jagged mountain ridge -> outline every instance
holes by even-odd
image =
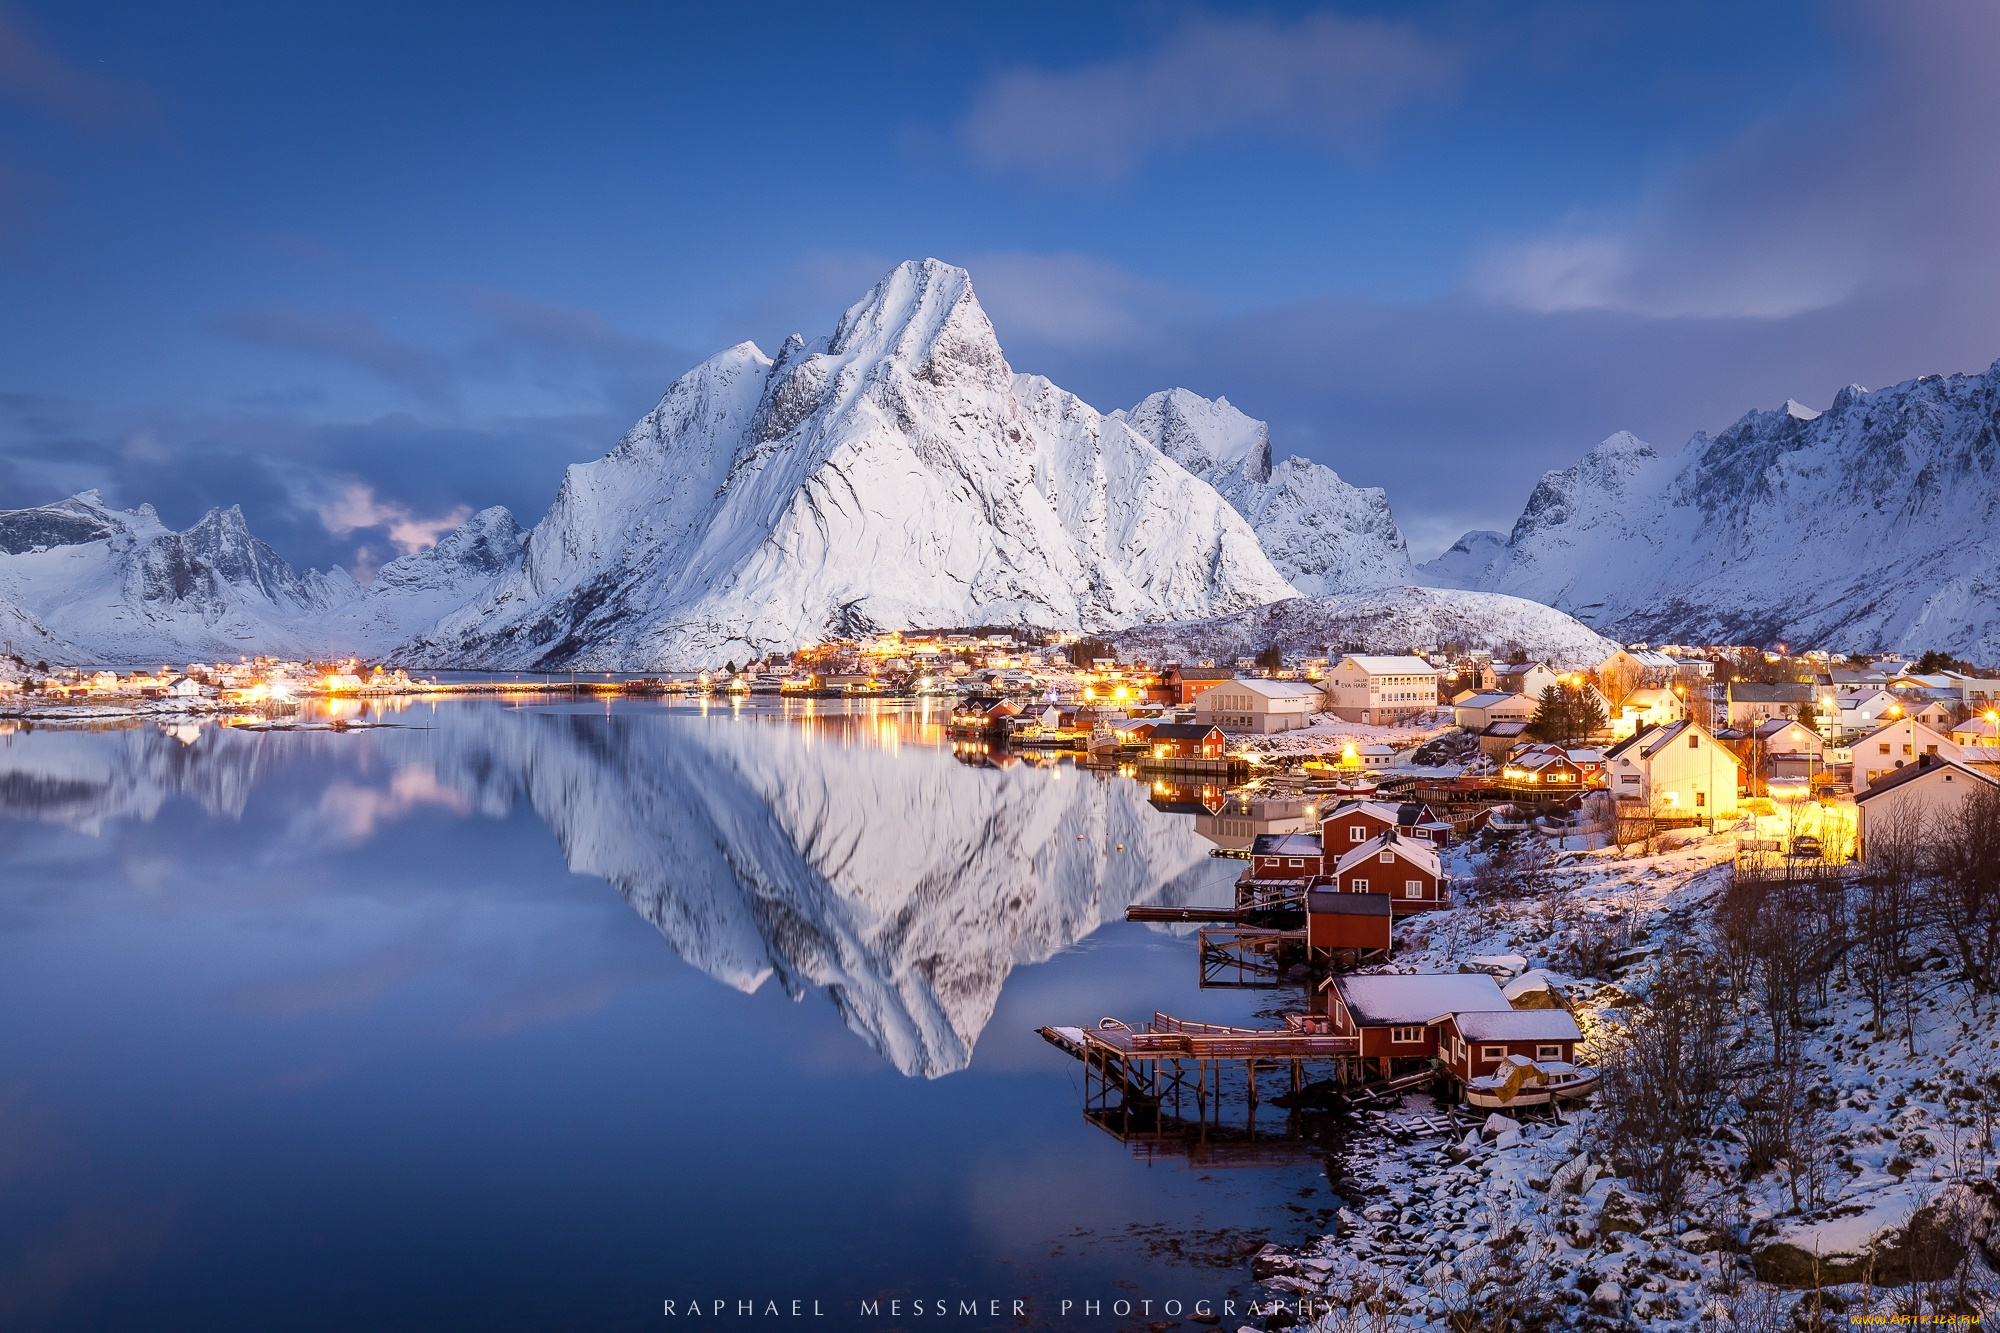
[[[1180,465],[1215,488],[1249,521],[1272,564],[1304,595],[1333,594],[1412,584],[1416,573],[1383,489],[1353,487],[1329,467],[1293,455],[1274,465],[1268,425],[1241,412],[1225,398],[1209,400],[1182,388],[1152,394],[1131,409],[1110,414],[1133,428]]]
[[[364,589],[343,570],[296,572],[274,549],[251,534],[240,507],[212,509],[184,532],[169,530],[149,505],[126,511],[112,509],[94,489],[42,507],[0,512],[0,634],[26,659],[142,666],[259,654],[326,656],[381,653],[465,600],[518,561],[524,535],[508,510],[498,507],[483,511],[431,547],[383,565],[372,588]]]
[[[1821,413],[1789,401],[1779,409],[1751,412],[1714,438],[1698,432],[1678,455],[1666,456],[1625,432],[1610,437],[1573,466],[1544,475],[1505,541],[1475,532],[1420,571],[1431,582],[1529,597],[1566,610],[1603,631],[1635,640],[1787,644],[1844,650],[1941,648],[1981,661],[2000,657],[2000,361],[1981,375],[1926,376],[1874,392],[1850,385]]]
[[[697,366],[601,461],[570,467],[554,505],[530,535],[520,570],[398,651],[418,665],[683,669],[872,629],[984,623],[1087,630],[1234,610],[1294,595],[1241,514],[1137,432],[1039,377],[1013,373],[963,270],[929,259],[900,265],[843,316],[832,336],[808,344],[794,336],[771,359],[746,342]]]
[[[1409,586],[1316,597],[1301,597],[1225,617],[1130,629],[1112,639],[1122,654],[1154,660],[1212,658],[1224,663],[1275,646],[1291,657],[1350,651],[1393,654],[1454,646],[1462,650],[1484,649],[1500,655],[1522,655],[1562,668],[1594,667],[1612,652],[1615,644],[1568,615],[1536,601],[1496,594]]]

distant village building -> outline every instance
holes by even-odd
[[[1161,723],[1154,727],[1149,741],[1153,758],[1159,760],[1194,759],[1222,759],[1225,753],[1226,740],[1220,728],[1208,723]]]
[[[1526,695],[1495,690],[1477,693],[1467,692],[1452,704],[1455,725],[1467,731],[1482,732],[1494,722],[1504,720],[1523,720],[1531,718],[1537,710],[1537,701]]]
[[[1242,678],[1228,680],[1199,694],[1194,703],[1196,721],[1212,723],[1228,731],[1268,734],[1309,727],[1324,696],[1317,687],[1299,681]]]
[[[1804,681],[1775,684],[1759,684],[1744,682],[1730,682],[1726,688],[1726,726],[1747,732],[1776,717],[1795,717],[1801,707],[1815,707],[1814,687]]]
[[[1196,702],[1201,694],[1235,678],[1234,669],[1221,667],[1185,667],[1178,663],[1168,663],[1161,672],[1158,683],[1152,693],[1154,701],[1176,706],[1183,706]]]
[[[1642,726],[1663,727],[1687,716],[1685,700],[1670,687],[1644,686],[1629,692],[1610,714],[1609,727],[1614,737],[1620,739],[1631,736]]]
[[[1324,685],[1332,700],[1331,712],[1342,720],[1390,726],[1438,707],[1438,669],[1416,656],[1346,655],[1328,672]]]
[[[2000,718],[1979,716],[1967,720],[1953,727],[1949,734],[1950,740],[1955,744],[1966,749],[2000,749]]]
[[[1343,952],[1352,951],[1360,955],[1386,955],[1391,948],[1394,913],[1390,896],[1385,893],[1346,893],[1330,887],[1311,888],[1306,895],[1306,942],[1309,951]]]
[[[1330,873],[1337,888],[1344,893],[1388,893],[1395,914],[1432,909],[1446,904],[1447,884],[1436,849],[1428,840],[1403,837],[1393,829],[1348,850],[1340,856]]]
[[[1423,1067],[1439,1059],[1460,1082],[1489,1074],[1510,1055],[1522,1055],[1532,1060],[1572,1062],[1582,1035],[1566,1008],[1515,1008],[1490,973],[1335,976],[1329,988],[1330,1031],[1358,1038],[1359,1054],[1385,1076]]]

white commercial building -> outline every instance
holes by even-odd
[[[1346,655],[1328,672],[1323,685],[1331,700],[1331,711],[1343,720],[1382,725],[1399,723],[1439,707],[1438,672],[1431,664],[1415,656]]]

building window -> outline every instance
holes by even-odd
[[[1423,1029],[1421,1026],[1392,1026],[1390,1032],[1390,1039],[1393,1044],[1413,1044],[1422,1042]]]
[[[1364,893],[1369,891],[1369,881],[1365,878],[1355,878],[1350,881],[1349,891],[1359,893]]]
[[[1394,853],[1386,850],[1379,854],[1379,861],[1384,864],[1388,864],[1393,862],[1395,858]]]
[[[1888,755],[1890,752],[1890,747],[1888,743],[1881,743],[1879,746],[1879,753],[1882,755]]]
[[[1541,1061],[1556,1061],[1562,1059],[1562,1049],[1560,1045],[1538,1045],[1536,1049],[1536,1060]]]
[[[1695,804],[1697,808],[1705,807],[1706,799],[1706,792],[1697,791],[1695,794]]]
[[[1481,1059],[1487,1061],[1498,1061],[1505,1058],[1507,1052],[1505,1046],[1495,1045],[1489,1045],[1481,1047]]]
[[[1407,880],[1405,886],[1405,899],[1420,899],[1426,896],[1424,883],[1420,880]]]
[[[1361,826],[1357,825],[1350,828],[1350,842],[1355,843],[1361,842],[1365,840],[1365,831]]]
[[[1304,863],[1302,858],[1289,858],[1287,864],[1291,867],[1301,867]]]
[[[1699,749],[1699,735],[1690,735],[1688,749]]]

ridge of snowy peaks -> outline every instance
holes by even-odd
[[[529,535],[521,568],[398,649],[399,661],[523,668],[558,664],[610,669],[688,669],[875,629],[1007,624],[1089,631],[1236,610],[1295,595],[1245,520],[1225,499],[1116,416],[1107,417],[1040,377],[1013,374],[964,270],[931,259],[898,265],[819,340],[788,339],[774,359],[744,342],[684,374],[606,458],[569,468],[554,506]]]
[[[304,649],[303,623],[361,591],[343,571],[298,573],[249,530],[240,508],[213,509],[183,533],[168,529],[149,505],[128,511],[112,510],[93,489],[43,507],[0,512],[0,604],[47,636],[51,660],[133,663]]]
[[[1851,385],[1818,414],[1791,401],[1779,409],[1750,412],[1715,437],[1698,432],[1680,454],[1667,458],[1625,433],[1613,436],[1572,467],[1544,475],[1503,545],[1473,534],[1421,571],[1430,581],[1525,596],[1559,607],[1598,628],[1628,639],[1800,644],[1842,650],[1938,648],[1981,660],[2000,653],[2000,459],[2000,361],[1980,375],[1926,376],[1874,392]]]
[[[1218,618],[1135,628],[1112,638],[1123,655],[1159,660],[1249,657],[1274,645],[1289,657],[1348,651],[1391,653],[1435,650],[1448,645],[1543,661],[1562,669],[1595,666],[1619,646],[1567,614],[1535,600],[1485,592],[1406,586],[1294,599]]]
[[[1417,576],[1383,488],[1352,487],[1330,467],[1293,455],[1274,465],[1268,425],[1241,412],[1225,398],[1210,400],[1180,388],[1152,394],[1129,410],[1112,413],[1188,471],[1211,485],[1248,521],[1273,564],[1303,595],[1319,595],[1411,584]]]

